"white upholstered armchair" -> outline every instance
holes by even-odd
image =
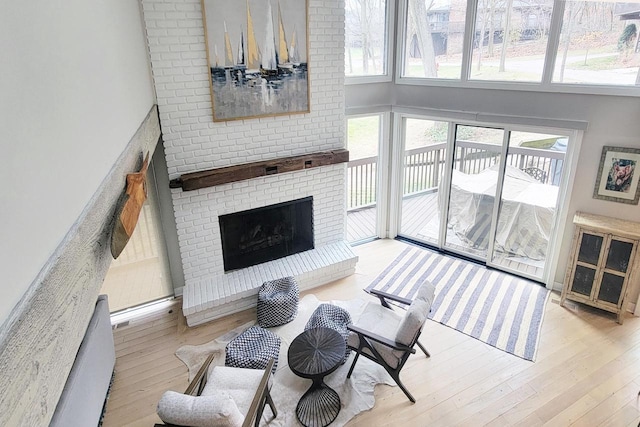
[[[272,358],[265,369],[252,369],[218,366],[208,369],[213,358],[211,354],[202,366],[185,392],[181,393],[170,391],[165,392],[158,403],[157,413],[165,424],[156,424],[156,426],[224,427],[248,427],[252,425],[258,426],[263,413],[264,407],[268,404],[275,418],[277,411],[270,394],[271,380],[270,378],[274,362]]]

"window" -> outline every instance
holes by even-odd
[[[542,82],[553,4],[553,0],[534,0],[530,2],[524,2],[517,0],[478,0],[474,36],[470,78],[480,80]]]
[[[345,0],[345,18],[346,22],[345,41],[345,73],[346,77],[369,76],[379,76],[388,74],[387,69],[387,35],[388,31],[387,4],[386,0]]]
[[[536,90],[536,83],[541,90],[575,90],[576,85],[582,85],[578,92],[610,93],[614,87],[614,94],[639,95],[639,90],[629,91],[630,86],[640,89],[640,0],[617,2],[610,0],[471,0],[403,0],[404,42],[401,77],[419,78],[423,81],[448,80],[462,85],[487,87],[487,82],[500,82],[527,83],[526,90]],[[594,89],[594,85],[607,86]]]
[[[152,163],[147,173],[147,198],[142,206],[137,224],[130,239],[118,258],[111,263],[101,288],[100,292],[109,295],[109,308],[112,313],[144,304],[173,295],[173,288],[164,232],[162,228],[155,170]],[[163,152],[157,153],[163,156]]]
[[[640,85],[640,45],[638,41],[638,25],[640,25],[640,2],[624,3],[567,0],[565,8],[553,76],[553,82],[575,84]]]
[[[347,118],[347,146],[349,150],[350,158],[347,174],[347,240],[351,243],[376,237],[378,211],[377,207],[378,187],[378,164],[381,138],[382,116],[378,114],[369,116]]]
[[[461,79],[462,59],[466,12],[466,0],[408,0],[406,19],[404,66],[403,77],[439,78],[446,79]]]

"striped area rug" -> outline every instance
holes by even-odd
[[[436,285],[436,297],[431,309],[429,318],[471,336],[499,349],[531,361],[535,359],[542,321],[549,293],[544,287],[530,281],[483,267],[474,263],[450,257],[443,256],[429,250],[408,246],[365,290],[376,289],[399,296],[411,299],[423,281],[428,280]]]

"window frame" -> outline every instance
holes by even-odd
[[[345,85],[357,84],[393,82],[394,60],[394,51],[392,41],[395,34],[396,23],[395,6],[396,0],[385,0],[385,4],[386,8],[385,13],[385,25],[386,27],[384,45],[385,53],[383,56],[385,62],[383,74],[349,76],[345,74]],[[345,36],[345,50],[346,48],[346,34]]]
[[[391,153],[391,137],[390,132],[392,128],[391,117],[391,109],[383,107],[376,108],[354,109],[346,112],[345,117],[345,146],[348,150],[348,120],[353,119],[372,117],[378,117],[379,121],[378,134],[379,132],[377,159],[378,166],[376,173],[376,214],[375,235],[360,241],[354,242],[356,244],[364,243],[377,238],[383,238],[387,237],[386,225],[390,214],[389,205],[389,189],[390,173],[389,168],[383,166],[389,164]],[[345,208],[345,215],[348,213]]]
[[[566,2],[562,0],[554,0],[554,6],[552,14],[544,66],[541,82],[519,82],[488,80],[474,80],[469,78],[470,74],[473,35],[477,11],[478,0],[467,0],[467,13],[465,19],[465,29],[461,67],[461,75],[459,80],[438,78],[404,77],[406,42],[408,0],[399,0],[399,6],[397,16],[396,48],[395,75],[394,83],[400,85],[485,89],[559,93],[624,96],[640,97],[640,85],[628,86],[619,85],[572,83],[558,83],[552,81],[558,47],[560,42],[560,35]]]

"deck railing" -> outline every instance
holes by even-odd
[[[375,204],[376,200],[377,186],[377,156],[348,161],[348,187],[349,191],[348,198],[348,209],[360,208]]]
[[[405,195],[436,189],[440,182],[446,159],[445,155],[446,143],[439,143],[429,146],[406,150],[404,157],[404,174],[403,191]],[[521,169],[536,168],[543,172],[538,174],[540,181],[545,184],[558,185],[564,161],[565,153],[561,151],[520,147],[509,147],[506,164]],[[377,157],[368,157],[348,162],[348,209],[356,209],[366,207],[376,203],[377,180]],[[456,145],[456,154],[454,160],[454,168],[468,174],[476,174],[496,164],[499,158],[501,150],[500,145],[461,140],[457,140]]]

